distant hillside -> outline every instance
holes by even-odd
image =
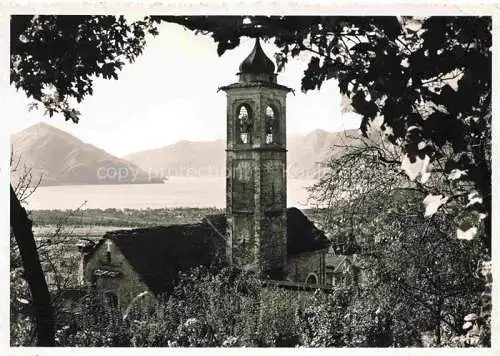
[[[159,176],[188,176],[225,175],[225,142],[221,140],[207,142],[200,142],[182,141],[161,148],[143,151],[127,155],[123,158],[138,165],[144,170]],[[351,130],[333,133],[320,130],[316,130],[306,135],[294,134],[287,138],[288,154],[288,175],[292,178],[301,178],[308,179],[317,178],[320,171],[319,164],[329,157],[340,155],[345,150],[335,146],[354,145],[360,136],[357,130]]]
[[[11,141],[14,165],[19,162],[17,171],[11,172],[11,178],[14,183],[18,181],[23,171],[24,166],[31,168],[34,183],[42,176],[41,185],[113,184],[124,183],[151,183],[147,173],[131,162],[116,157],[65,132],[45,123],[39,123],[11,136]]]
[[[321,164],[325,162],[328,158],[338,157],[347,150],[344,146],[352,146],[358,144],[361,134],[356,130],[350,130],[332,133],[321,130],[316,130],[304,136],[295,135],[289,138],[287,143],[288,153],[288,173],[289,177],[311,179],[317,179],[321,174]]]
[[[17,183],[24,166],[32,168],[33,182],[42,177],[41,185],[115,184],[120,183],[155,183],[162,182],[162,178],[172,176],[182,177],[197,176],[225,176],[225,142],[221,140],[202,142],[182,141],[160,148],[130,154],[122,158],[118,158],[65,132],[45,123],[40,123],[13,135],[11,139],[14,155],[14,162],[20,161],[17,171],[11,173],[11,179]],[[357,130],[351,130],[333,133],[320,130],[316,130],[306,135],[296,134],[287,137],[288,157],[287,155],[288,174],[289,178],[316,179],[321,174],[320,163],[333,156],[339,156],[346,149],[338,146],[356,145],[360,136]]]
[[[160,176],[164,177],[173,176],[225,176],[225,142],[221,140],[202,142],[182,141],[160,148],[133,153],[122,158],[134,163],[155,176]]]

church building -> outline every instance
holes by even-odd
[[[200,223],[108,232],[96,245],[82,248],[81,283],[93,286],[112,304],[124,309],[139,294],[146,292],[154,296],[166,293],[173,288],[178,273],[198,265],[212,265],[216,263],[231,265],[254,272],[262,278],[286,286],[302,286],[319,287],[331,284],[326,278],[325,261],[330,242],[323,232],[316,228],[303,212],[295,208],[287,208],[286,150],[286,97],[291,89],[278,83],[274,64],[265,54],[257,38],[253,50],[240,65],[237,82],[221,87],[227,96],[226,201],[226,213],[222,215],[206,216]]]

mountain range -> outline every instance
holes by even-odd
[[[149,175],[138,166],[126,160],[118,158],[97,147],[86,143],[66,132],[44,123],[39,123],[11,136],[12,157],[11,170],[11,180],[15,183],[25,175],[26,170],[31,170],[31,183],[35,184],[40,181],[40,185],[44,186],[57,185],[140,183],[150,183]]]
[[[201,142],[189,141],[182,141],[160,148],[132,153],[121,158],[114,156],[99,148],[84,142],[68,133],[45,123],[39,123],[13,135],[11,141],[13,153],[11,178],[14,183],[22,178],[25,167],[31,169],[32,181],[36,182],[41,178],[41,185],[117,184],[122,183],[159,183],[171,176],[225,176],[225,142],[221,140]],[[340,155],[346,148],[338,146],[347,146],[355,144],[360,135],[357,129],[333,133],[320,130],[316,130],[306,135],[294,134],[287,137],[287,173],[290,178],[315,179],[320,175],[320,163],[329,157]]]
[[[125,159],[139,166],[155,177],[176,176],[188,176],[225,175],[225,141],[221,140],[206,142],[182,141],[160,148],[133,153],[125,156]],[[352,145],[359,135],[357,130],[352,130],[333,133],[320,130],[316,130],[306,135],[294,134],[287,138],[287,146],[288,150],[287,159],[287,173],[290,178],[305,179],[316,179],[320,173],[321,165],[328,157],[337,156],[344,150],[340,146]]]

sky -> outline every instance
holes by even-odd
[[[182,140],[201,141],[225,139],[226,129],[226,97],[222,91],[217,92],[218,87],[238,81],[236,75],[239,65],[253,49],[254,39],[243,38],[239,46],[219,57],[216,51],[216,44],[210,36],[198,35],[178,25],[165,23],[160,26],[160,36],[150,38],[146,45],[144,53],[132,64],[126,64],[116,80],[95,79],[94,93],[76,107],[81,112],[80,123],[65,122],[62,116],[47,117],[43,115],[43,110],[28,112],[28,100],[23,92],[18,92],[11,86],[3,99],[10,115],[16,118],[10,126],[11,133],[17,132],[39,122],[44,122],[66,131],[86,142],[94,145],[118,156],[149,149],[163,147]],[[319,128],[331,132],[359,127],[359,118],[353,113],[341,114],[341,98],[336,81],[332,80],[325,82],[320,91],[309,91],[306,95],[300,91],[300,84],[303,72],[307,66],[308,58],[303,56],[288,63],[284,71],[278,75],[278,82],[295,90],[295,94],[289,94],[287,101],[287,134],[307,133]],[[276,49],[272,44],[263,42],[264,51],[272,60]]]

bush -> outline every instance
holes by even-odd
[[[180,274],[179,282],[172,293],[152,302],[141,302],[129,307],[124,315],[118,310],[103,304],[95,293],[90,293],[82,299],[78,308],[74,308],[71,315],[58,325],[56,340],[58,346],[125,346],[148,347],[292,347],[300,346],[313,347],[355,347],[422,346],[422,342],[430,346],[437,346],[434,335],[432,316],[419,306],[403,302],[394,296],[394,291],[387,290],[387,285],[365,290],[357,288],[338,288],[329,293],[319,290],[312,292],[286,290],[280,287],[266,285],[253,274],[232,268],[225,268],[215,271],[201,266]],[[22,293],[22,279],[18,275],[11,291],[11,298],[18,303],[11,303],[12,345],[23,345],[32,344],[31,320],[24,320],[29,313],[30,298]],[[478,329],[480,338],[487,338],[489,310],[484,310],[473,322],[476,327],[460,335],[443,324],[440,346],[470,346],[486,344],[474,334]]]

